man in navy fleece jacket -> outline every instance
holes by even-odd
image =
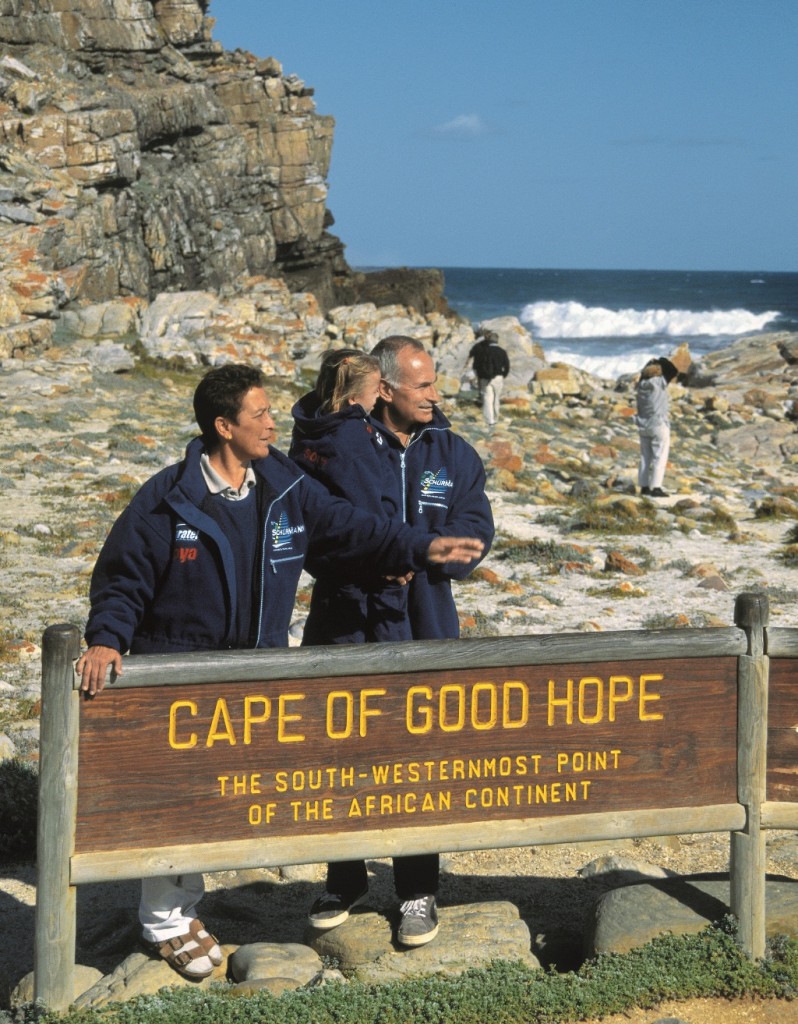
[[[439,408],[434,361],[418,340],[405,336],[391,336],[380,341],[371,353],[379,359],[381,370],[380,396],[370,421],[392,467],[401,506],[395,519],[436,533],[457,535],[464,533],[481,539],[486,554],[495,533],[490,504],[485,492],[486,472],[477,451],[453,429]],[[450,581],[464,578],[476,565],[451,562],[416,572],[409,584],[406,622],[396,626],[396,639],[403,639],[409,630],[412,639],[456,639],[459,635],[459,621]],[[401,909],[396,938],[400,944],[414,948],[432,941],[438,933],[436,896],[439,880],[439,857],[435,853],[393,857],[394,882]],[[317,577],[303,640],[316,644],[352,642],[354,614],[350,595],[343,592],[340,579],[317,566],[311,569]],[[328,867],[326,890],[314,903],[309,914],[310,923],[321,930],[335,927],[347,920],[350,910],[368,897],[368,874],[364,860],[332,862]]]

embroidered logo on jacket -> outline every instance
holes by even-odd
[[[447,490],[450,490],[454,485],[453,480],[447,478],[447,472],[444,466],[436,472],[429,470],[424,471],[421,477],[421,498],[425,499],[442,501],[447,497]]]
[[[285,553],[293,551],[293,536],[306,532],[304,524],[296,526],[290,524],[287,514],[283,512],[276,521],[272,520],[270,526],[273,551]]]
[[[199,539],[199,531],[185,523],[177,522],[175,530],[175,544],[173,556],[174,560],[179,560],[181,564],[190,561],[197,560],[198,550],[196,543]]]

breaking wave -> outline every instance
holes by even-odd
[[[624,309],[616,311],[601,307],[588,307],[578,302],[540,301],[524,306],[519,319],[530,327],[534,336],[543,339],[613,337],[673,337],[722,336],[731,337],[762,330],[780,314],[776,310],[757,314],[744,309],[701,311],[673,309]]]

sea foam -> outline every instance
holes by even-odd
[[[540,301],[524,306],[519,319],[530,326],[535,337],[543,339],[611,337],[659,337],[734,336],[762,330],[780,314],[776,310],[757,314],[744,309],[701,311],[673,309],[624,309],[616,311],[601,307],[588,307],[578,302]]]
[[[550,347],[544,343],[545,357],[549,363],[564,363],[589,373],[594,376],[612,380],[624,375],[639,372],[649,359],[669,354],[670,348],[666,345],[655,345],[622,354],[584,351],[563,347]]]

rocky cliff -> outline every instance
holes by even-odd
[[[61,309],[128,296],[149,299],[166,290],[218,290],[252,274],[285,277],[292,291],[312,290],[322,307],[357,299],[357,280],[345,262],[342,243],[326,230],[333,222],[325,204],[334,120],[316,112],[312,89],[294,75],[284,75],[279,60],[226,51],[213,38],[207,0],[0,0],[0,357],[50,343]]]

